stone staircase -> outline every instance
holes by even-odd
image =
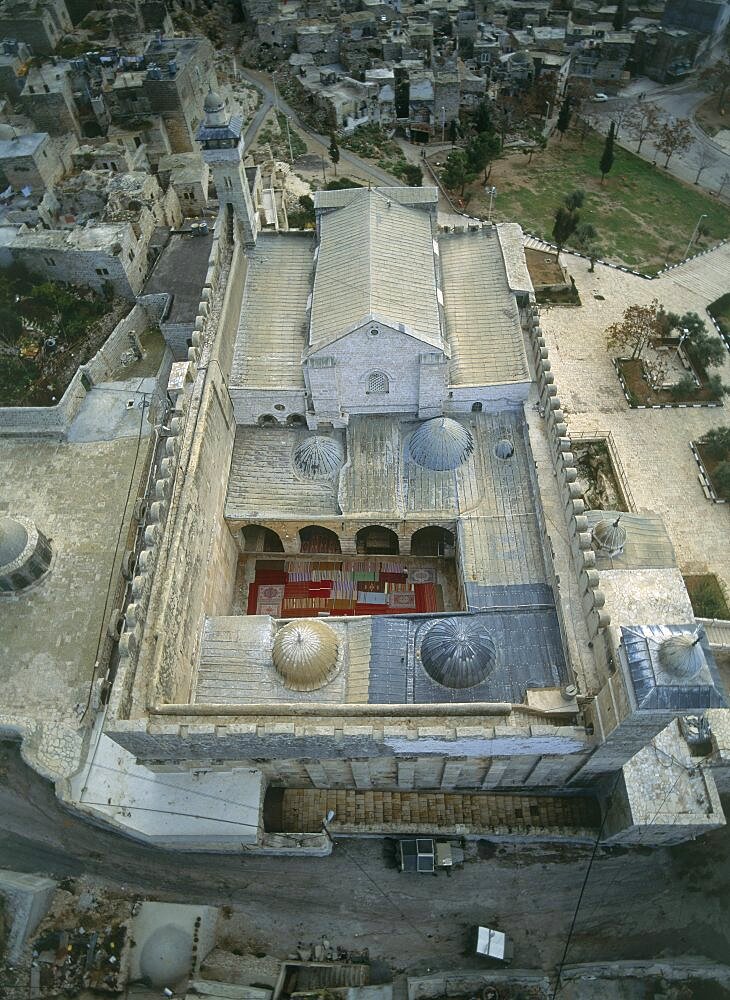
[[[318,992],[322,990],[365,986],[369,984],[370,967],[365,964],[352,964],[339,962],[331,964],[313,964],[300,967],[297,972],[296,992]]]

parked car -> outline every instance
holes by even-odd
[[[599,102],[599,103],[608,101],[610,97],[604,93],[598,92],[600,93],[596,93],[592,99],[595,102]]]

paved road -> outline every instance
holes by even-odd
[[[715,194],[721,186],[723,176],[730,171],[730,155],[708,136],[694,121],[694,113],[699,104],[708,96],[706,91],[699,89],[694,79],[668,87],[661,86],[643,78],[634,81],[616,97],[604,103],[590,103],[587,107],[587,113],[594,127],[605,134],[618,107],[628,102],[636,102],[640,93],[645,94],[643,101],[657,105],[669,117],[690,119],[694,140],[692,146],[683,153],[675,153],[670,160],[668,171],[680,179],[694,183],[703,154],[712,158],[712,162],[700,175],[699,186]],[[659,165],[663,166],[666,156],[658,151],[649,138],[642,145],[640,156],[649,161],[657,160]],[[630,138],[626,129],[621,129],[619,137],[620,144],[635,152],[637,144]],[[722,200],[730,200],[730,183],[725,186]]]
[[[287,955],[299,940],[316,940],[325,933],[333,943],[353,948],[369,947],[372,956],[411,974],[440,967],[468,967],[474,963],[465,947],[468,929],[478,921],[497,924],[513,934],[518,965],[553,969],[561,954],[591,849],[584,847],[496,846],[483,843],[480,854],[451,876],[402,876],[385,862],[383,840],[337,841],[332,857],[324,859],[277,858],[186,855],[146,848],[62,812],[49,785],[20,763],[16,750],[0,744],[0,866],[59,876],[86,876],[154,898],[231,905],[249,937],[274,954]],[[600,851],[591,872],[569,955],[569,962],[692,953],[723,961],[730,951],[730,833],[724,831],[672,850]]]
[[[278,107],[307,138],[314,152],[327,155],[330,143],[329,137],[314,132],[305,124],[298,114],[279,94],[275,94],[272,77],[264,72],[248,69],[240,69],[240,75],[262,91],[268,104],[267,111],[278,99]],[[340,146],[340,164],[348,163],[358,171],[360,175],[378,185],[393,186],[401,186],[403,182],[344,148]],[[249,142],[249,132],[261,110],[261,108],[246,131],[246,141]],[[252,133],[259,129],[260,121]]]

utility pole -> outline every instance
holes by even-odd
[[[441,106],[441,128],[442,134],[441,141],[443,145],[445,138],[445,106]]]

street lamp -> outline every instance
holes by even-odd
[[[546,109],[545,122],[546,127],[549,121],[551,109],[551,105],[549,101],[546,101],[545,104]]]
[[[442,145],[445,140],[445,106],[441,106],[441,119],[442,141]]]
[[[497,193],[497,190],[495,186],[485,187],[485,193],[488,192],[490,197],[488,213],[488,221],[491,222],[492,209],[493,205],[493,200]]]
[[[701,214],[695,227],[692,235],[688,244],[687,249],[685,254],[685,258],[689,257],[690,250],[696,238],[700,226],[703,219],[707,217],[707,213]]]

